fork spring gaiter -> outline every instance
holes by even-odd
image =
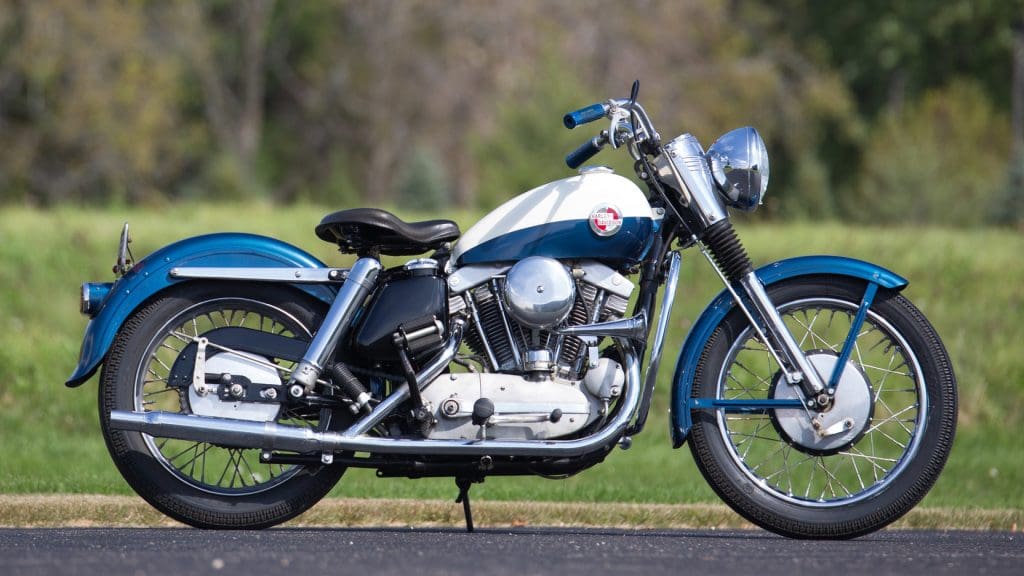
[[[704,244],[708,247],[715,262],[729,281],[735,283],[752,271],[752,264],[731,223],[727,218],[714,224],[708,228],[703,238]]]

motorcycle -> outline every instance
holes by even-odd
[[[880,266],[840,256],[803,256],[754,267],[729,218],[728,208],[751,212],[762,202],[770,176],[765,142],[751,126],[727,132],[705,151],[690,133],[664,142],[637,98],[638,82],[628,97],[591,105],[564,116],[567,129],[604,119],[609,126],[565,158],[576,175],[539,186],[504,203],[463,234],[451,220],[405,222],[383,210],[364,208],[329,213],[315,229],[316,236],[357,257],[350,269],[330,267],[297,247],[263,236],[228,232],[187,238],[133,262],[127,224],[122,231],[113,283],[84,283],[80,305],[89,322],[70,387],[80,386],[98,370],[101,426],[111,457],[128,484],[151,505],[176,520],[201,528],[254,529],[277,525],[312,507],[352,467],[375,469],[378,477],[454,477],[470,531],[473,527],[468,488],[496,474],[568,477],[599,463],[645,428],[684,252],[695,248],[725,285],[691,327],[672,377],[670,424],[673,447],[688,443],[701,473],[724,502],[748,521],[780,535],[799,538],[851,538],[880,529],[912,509],[932,487],[947,459],[956,427],[957,393],[952,364],[935,329],[902,293],[908,280]],[[626,149],[647,192],[608,168],[582,165],[606,146]],[[382,256],[417,256],[391,269],[381,265]]]

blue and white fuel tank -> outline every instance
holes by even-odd
[[[591,259],[626,265],[639,262],[652,244],[656,227],[662,216],[655,213],[642,191],[628,179],[615,174],[608,168],[586,168],[578,175],[549,183],[526,192],[504,203],[473,226],[459,239],[453,249],[452,260],[456,266],[513,261],[532,256],[544,256],[559,259]]]

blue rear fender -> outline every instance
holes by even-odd
[[[180,266],[209,267],[291,267],[324,268],[325,264],[310,254],[294,246],[269,237],[238,233],[219,233],[184,239],[159,249],[135,264],[132,269],[112,286],[99,311],[86,326],[77,367],[65,384],[70,387],[79,386],[93,375],[102,361],[124,321],[137,309],[155,295],[175,285],[189,280],[170,278],[169,269]],[[336,293],[334,288],[322,285],[295,285],[300,289],[327,303],[332,302]]]
[[[670,406],[670,429],[674,447],[678,448],[684,443],[689,433],[692,423],[689,403],[697,364],[706,344],[715,330],[735,304],[732,295],[726,290],[722,290],[704,310],[691,329],[682,349],[674,372]],[[887,289],[901,290],[909,283],[906,279],[880,266],[859,260],[835,256],[805,256],[775,262],[758,269],[755,273],[766,287],[784,280],[804,276],[827,274],[857,278]]]

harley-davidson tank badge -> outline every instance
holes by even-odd
[[[598,236],[607,237],[616,234],[620,229],[623,223],[621,210],[617,207],[611,204],[602,204],[595,207],[590,213],[589,220],[591,230]]]

